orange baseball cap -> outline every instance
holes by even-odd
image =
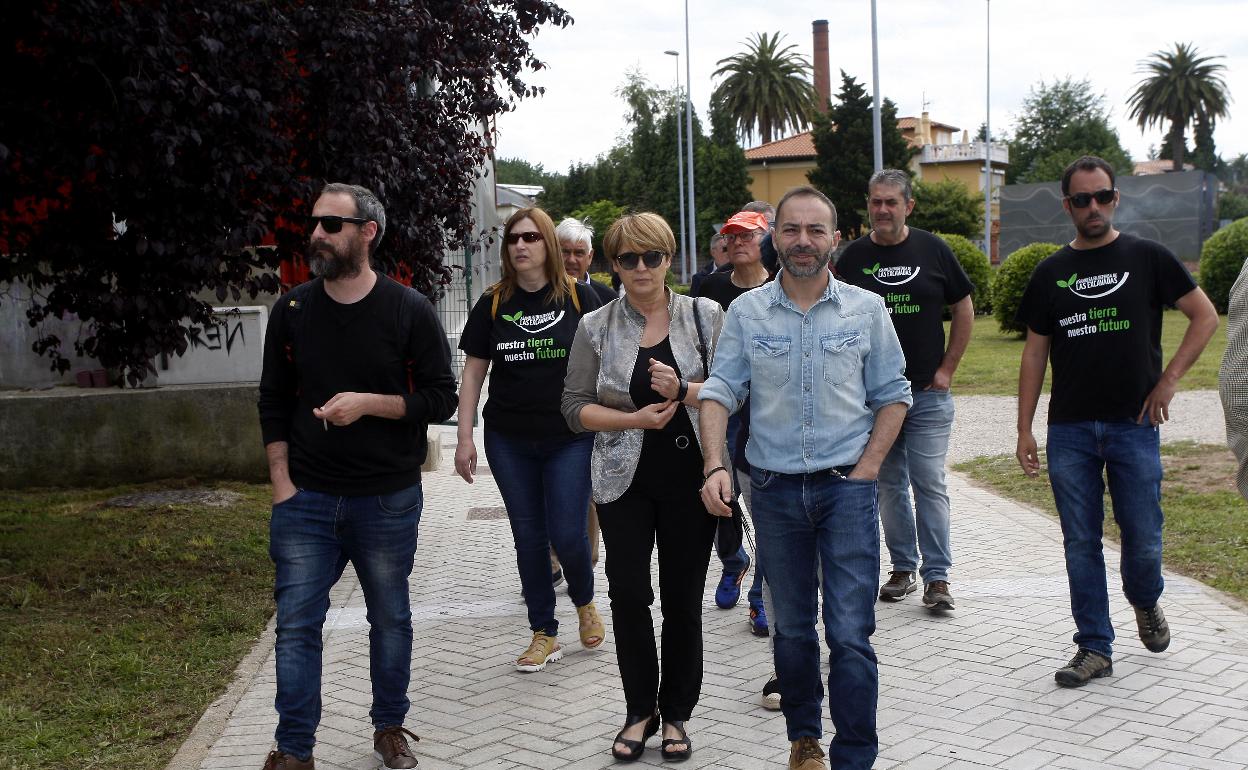
[[[725,234],[750,230],[760,230],[765,231],[769,230],[770,226],[765,216],[759,212],[741,211],[730,217],[719,232]]]

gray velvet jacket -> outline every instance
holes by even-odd
[[[569,358],[562,402],[562,412],[570,428],[577,433],[587,431],[580,418],[581,409],[588,404],[598,404],[624,412],[636,412],[637,408],[629,394],[629,388],[645,325],[645,317],[630,304],[626,296],[586,315],[580,321]],[[692,298],[669,291],[669,339],[679,370],[687,381],[702,383],[707,377],[698,347],[699,339],[693,316],[696,307],[707,347],[707,361],[713,360],[714,347],[723,323],[724,314],[718,303],[706,298]],[[638,462],[644,431],[640,429],[596,433],[591,462],[591,478],[595,503],[608,503],[616,500],[630,487]],[[700,447],[699,409],[686,406]],[[728,465],[726,447],[716,449]]]

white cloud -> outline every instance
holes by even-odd
[[[1162,131],[1143,133],[1127,117],[1126,99],[1139,79],[1138,61],[1177,42],[1193,42],[1204,54],[1221,55],[1230,94],[1248,94],[1248,13],[1242,0],[1198,0],[1180,6],[1160,0],[1101,0],[1047,0],[1042,4],[998,0],[991,5],[993,133],[1010,126],[1030,88],[1042,79],[1087,78],[1107,99],[1119,136],[1134,158],[1144,158],[1150,144],[1161,145]],[[671,0],[637,0],[627,4],[590,0],[563,0],[577,22],[565,29],[544,28],[533,42],[536,54],[550,67],[529,77],[533,85],[545,86],[545,95],[521,102],[517,110],[499,119],[498,156],[523,158],[552,170],[565,170],[572,161],[588,161],[609,149],[623,129],[624,104],[614,95],[628,69],[636,66],[656,85],[669,89],[675,80],[675,60],[662,51],[680,50],[680,79],[685,80],[683,3]],[[881,91],[898,104],[900,115],[918,115],[926,96],[932,118],[975,132],[985,116],[985,0],[879,0],[878,7]],[[808,58],[811,53],[811,20],[828,18],[833,95],[839,86],[841,68],[871,89],[870,0],[771,4],[734,0],[690,0],[689,5],[693,100],[704,118],[716,62],[741,50],[747,34],[780,31]],[[1234,119],[1248,104],[1231,103],[1232,118],[1218,124],[1214,140],[1224,159],[1248,151],[1248,115]]]

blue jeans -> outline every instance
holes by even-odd
[[[276,567],[274,596],[277,604],[276,655],[277,692],[274,703],[280,719],[275,734],[279,750],[303,759],[312,754],[321,708],[322,628],[329,605],[329,593],[349,561],[353,564],[365,597],[369,630],[370,671],[373,699],[370,716],[377,729],[402,724],[410,705],[407,695],[413,637],[408,589],[424,498],[420,483],[409,488],[381,496],[343,497],[301,489],[292,498],[273,506],[270,527],[270,555]]]
[[[878,751],[876,720],[878,690],[877,660],[869,640],[875,629],[876,584],[879,572],[879,526],[875,482],[841,479],[829,473],[781,474],[756,468],[751,471],[752,500],[758,545],[766,560],[766,577],[774,601],[769,608],[774,636],[774,653],[789,741],[808,736],[820,738],[823,685],[820,679],[820,651],[816,627],[820,579],[825,637],[830,649],[829,710],[836,732],[827,752],[830,767],[870,770]]]
[[[587,514],[590,491],[590,459],[593,443],[592,432],[569,437],[544,437],[530,438],[486,429],[484,433],[484,445],[489,464],[506,507],[514,538],[519,573],[531,630],[557,635],[558,623],[555,617],[556,598],[551,576],[550,549],[552,545],[558,555],[573,603],[578,607],[592,602],[594,595],[594,579],[588,535]]]
[[[1161,467],[1158,429],[1146,423],[1141,426],[1130,420],[1106,422],[1095,421],[1051,424],[1048,429],[1047,452],[1048,473],[1062,527],[1072,612],[1078,630],[1073,639],[1077,645],[1111,658],[1114,630],[1110,620],[1107,582],[1102,542],[1104,474],[1108,481],[1114,517],[1121,531],[1121,572],[1124,594],[1131,605],[1142,608],[1154,607],[1165,586],[1161,572],[1163,514],[1160,504]]]
[[[879,510],[893,571],[915,572],[919,568],[922,555],[921,580],[925,584],[935,581],[947,581],[951,562],[949,500],[946,490],[945,462],[954,415],[953,397],[948,391],[916,390],[913,394],[913,404],[907,412],[901,430],[879,470]],[[914,504],[912,508],[910,490],[914,489]]]

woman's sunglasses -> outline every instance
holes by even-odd
[[[1116,189],[1101,189],[1093,193],[1082,192],[1067,196],[1072,206],[1079,209],[1086,208],[1094,200],[1101,205],[1107,205],[1113,201]]]
[[[372,220],[358,217],[345,217],[333,215],[326,215],[322,216],[308,216],[310,227],[314,230],[318,223],[326,233],[333,234],[339,233],[342,229],[344,223],[348,223],[360,225]]]
[[[656,268],[662,263],[663,259],[667,256],[665,252],[654,250],[650,250],[640,254],[633,252],[627,252],[616,255],[615,260],[620,267],[626,270],[633,270],[637,268],[639,261],[644,262],[645,267],[651,269]]]
[[[540,232],[534,231],[520,233],[514,232],[508,233],[505,237],[506,244],[515,244],[521,240],[527,243],[535,243],[542,240],[543,236]]]

